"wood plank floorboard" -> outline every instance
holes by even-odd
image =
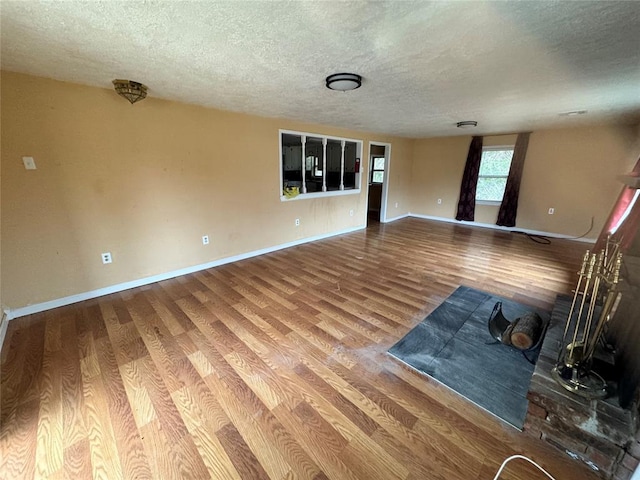
[[[0,414],[0,480],[41,478],[104,479],[402,479],[492,479],[504,458],[517,452],[535,459],[559,480],[596,478],[587,468],[546,444],[513,429],[432,379],[416,373],[387,355],[386,351],[462,284],[544,309],[551,309],[557,294],[571,292],[586,244],[556,239],[549,245],[535,244],[523,235],[416,219],[404,219],[387,225],[376,224],[365,230],[280,251],[10,321],[2,354]],[[526,465],[512,465],[500,478],[515,480],[547,478]]]

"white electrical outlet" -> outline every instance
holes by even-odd
[[[101,254],[102,262],[104,264],[108,264],[112,263],[112,257],[110,252],[106,252]]]
[[[299,226],[300,224],[300,220],[301,219],[297,218],[295,220],[295,226]]]
[[[553,208],[549,208],[548,213],[549,215],[553,215],[555,213],[555,209]]]
[[[27,156],[23,157],[22,158],[25,169],[30,170],[35,170],[36,166],[35,161],[33,157],[25,157]]]
[[[437,202],[438,205],[442,204],[442,200],[443,199],[439,198],[438,197]]]
[[[352,208],[349,212],[349,215],[352,216],[354,215],[354,211]]]
[[[209,243],[209,239],[208,235],[204,235],[203,237],[202,235],[202,244],[204,245],[208,245]]]

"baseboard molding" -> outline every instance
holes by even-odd
[[[395,217],[386,219],[382,222],[380,223],[389,223],[411,216],[411,214],[409,213]]]
[[[1,315],[0,316],[0,357],[1,359],[1,355],[2,349],[6,335],[8,326],[8,322],[9,320],[8,315],[0,310]]]
[[[207,269],[227,264],[308,243],[365,229],[367,225],[361,225],[356,227],[297,240],[233,256],[215,260],[210,262],[135,280],[77,294],[49,301],[8,310],[5,311],[8,321],[17,318],[91,299],[150,284]],[[5,330],[7,322],[2,325]]]
[[[550,232],[539,231],[514,227],[506,227],[490,224],[467,221],[459,221],[455,219],[410,213],[406,216],[412,217],[449,223],[480,227],[510,232],[523,232],[529,234],[561,239],[568,239],[586,243],[594,243],[598,240],[594,238],[576,238],[572,236]]]

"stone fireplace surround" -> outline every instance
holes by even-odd
[[[638,406],[637,402],[629,409],[622,409],[619,405],[617,397],[601,400],[586,400],[564,389],[551,376],[551,370],[555,364],[560,346],[564,327],[572,298],[565,296],[559,296],[552,314],[551,323],[544,340],[539,359],[535,368],[528,393],[529,405],[524,427],[525,432],[545,441],[569,455],[577,461],[581,461],[600,473],[603,479],[629,480],[638,466],[640,458],[640,433],[638,429]],[[606,365],[608,359],[601,357],[601,364]]]

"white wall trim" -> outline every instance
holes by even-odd
[[[457,224],[487,228],[510,232],[514,232],[514,231],[527,233],[527,234],[543,236],[552,238],[567,239],[588,243],[594,243],[598,240],[594,238],[576,238],[572,236],[556,233],[533,230],[514,227],[507,227],[490,224],[468,221],[459,221],[455,219],[410,213],[407,215],[411,217]]]
[[[311,192],[304,194],[300,194],[294,197],[289,198],[281,194],[280,201],[285,202],[317,198],[338,196],[360,194],[361,190],[359,188],[357,189],[333,190],[325,192]]]
[[[6,336],[9,318],[6,312],[4,312],[0,311],[0,354],[1,356],[2,349],[4,342]]]
[[[409,213],[405,213],[407,214],[402,214],[402,215],[391,218],[386,219],[383,221],[380,222],[382,223],[389,223],[405,218],[409,217],[412,215]]]
[[[370,188],[369,181],[371,177],[371,171],[373,167],[371,160],[371,152],[372,146],[381,146],[385,148],[385,155],[384,153],[385,160],[384,175],[382,187],[380,213],[379,217],[381,223],[386,223],[387,221],[386,217],[387,213],[388,194],[390,178],[391,147],[392,147],[391,143],[387,143],[374,141],[369,141],[369,168],[367,172],[367,183]],[[367,213],[368,211],[368,189],[367,191]]]
[[[14,309],[7,309],[6,313],[8,320],[56,308],[122,291],[184,275],[254,257],[303,244],[316,241],[365,229],[366,225],[358,226],[338,231],[305,238],[233,256],[215,260],[214,261],[156,275],[114,285],[90,291],[53,300]],[[7,322],[2,325],[5,330]]]

